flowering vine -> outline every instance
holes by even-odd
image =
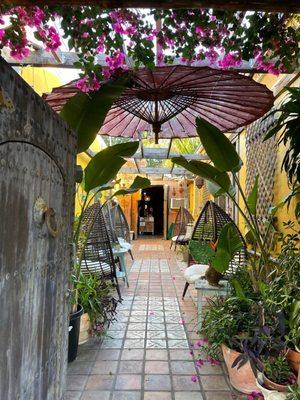
[[[257,69],[275,74],[292,71],[298,66],[299,52],[298,44],[300,35],[296,20],[289,14],[258,12],[248,13],[198,9],[166,10],[104,9],[97,6],[46,6],[17,7],[1,6],[0,11],[0,50],[5,47],[10,48],[10,55],[20,61],[30,54],[32,44],[28,37],[33,33],[36,40],[42,43],[46,51],[56,51],[65,40],[70,51],[76,51],[79,56],[75,66],[82,70],[82,76],[77,85],[82,91],[97,90],[100,86],[100,81],[128,69],[128,60],[132,61],[131,68],[138,68],[144,65],[149,68],[174,62],[189,64],[207,60],[211,66],[226,69],[240,66],[243,61],[254,60]],[[97,61],[98,56],[104,57],[107,66],[102,67]]]

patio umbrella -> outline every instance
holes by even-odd
[[[237,128],[248,124],[262,116],[272,107],[274,99],[272,92],[265,86],[244,75],[231,71],[218,70],[207,67],[178,66],[170,66],[156,67],[152,70],[144,68],[134,72],[132,87],[127,89],[123,93],[114,103],[107,115],[99,134],[117,137],[125,137],[140,138],[142,132],[153,132],[157,143],[158,138],[181,138],[197,136],[195,120],[198,116],[203,118],[223,131],[231,131]],[[56,110],[60,109],[66,100],[76,92],[75,83],[56,89],[45,97],[46,101]]]

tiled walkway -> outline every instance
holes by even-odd
[[[200,400],[226,400],[237,398],[231,394],[223,366],[213,365],[206,361],[198,368],[196,361],[203,356],[198,348],[199,338],[196,321],[196,308],[192,297],[193,291],[189,292],[184,301],[180,300],[184,284],[182,263],[177,261],[173,250],[169,250],[169,242],[157,239],[135,240],[133,252],[135,259],[133,263],[127,260],[130,271],[129,275],[130,287],[126,289],[122,284],[123,303],[118,306],[118,320],[111,327],[106,338],[101,345],[96,338],[80,346],[78,358],[69,365],[66,400]]]

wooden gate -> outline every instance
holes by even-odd
[[[0,308],[0,400],[61,400],[63,396],[67,359],[68,317],[68,281],[70,266],[71,223],[73,214],[74,175],[76,140],[75,136],[64,123],[20,77],[13,69],[0,58]]]

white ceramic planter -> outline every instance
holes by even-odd
[[[275,391],[276,390],[270,390],[265,388],[260,384],[259,380],[256,380],[256,385],[263,395],[265,400],[285,400],[287,397],[287,393]]]

